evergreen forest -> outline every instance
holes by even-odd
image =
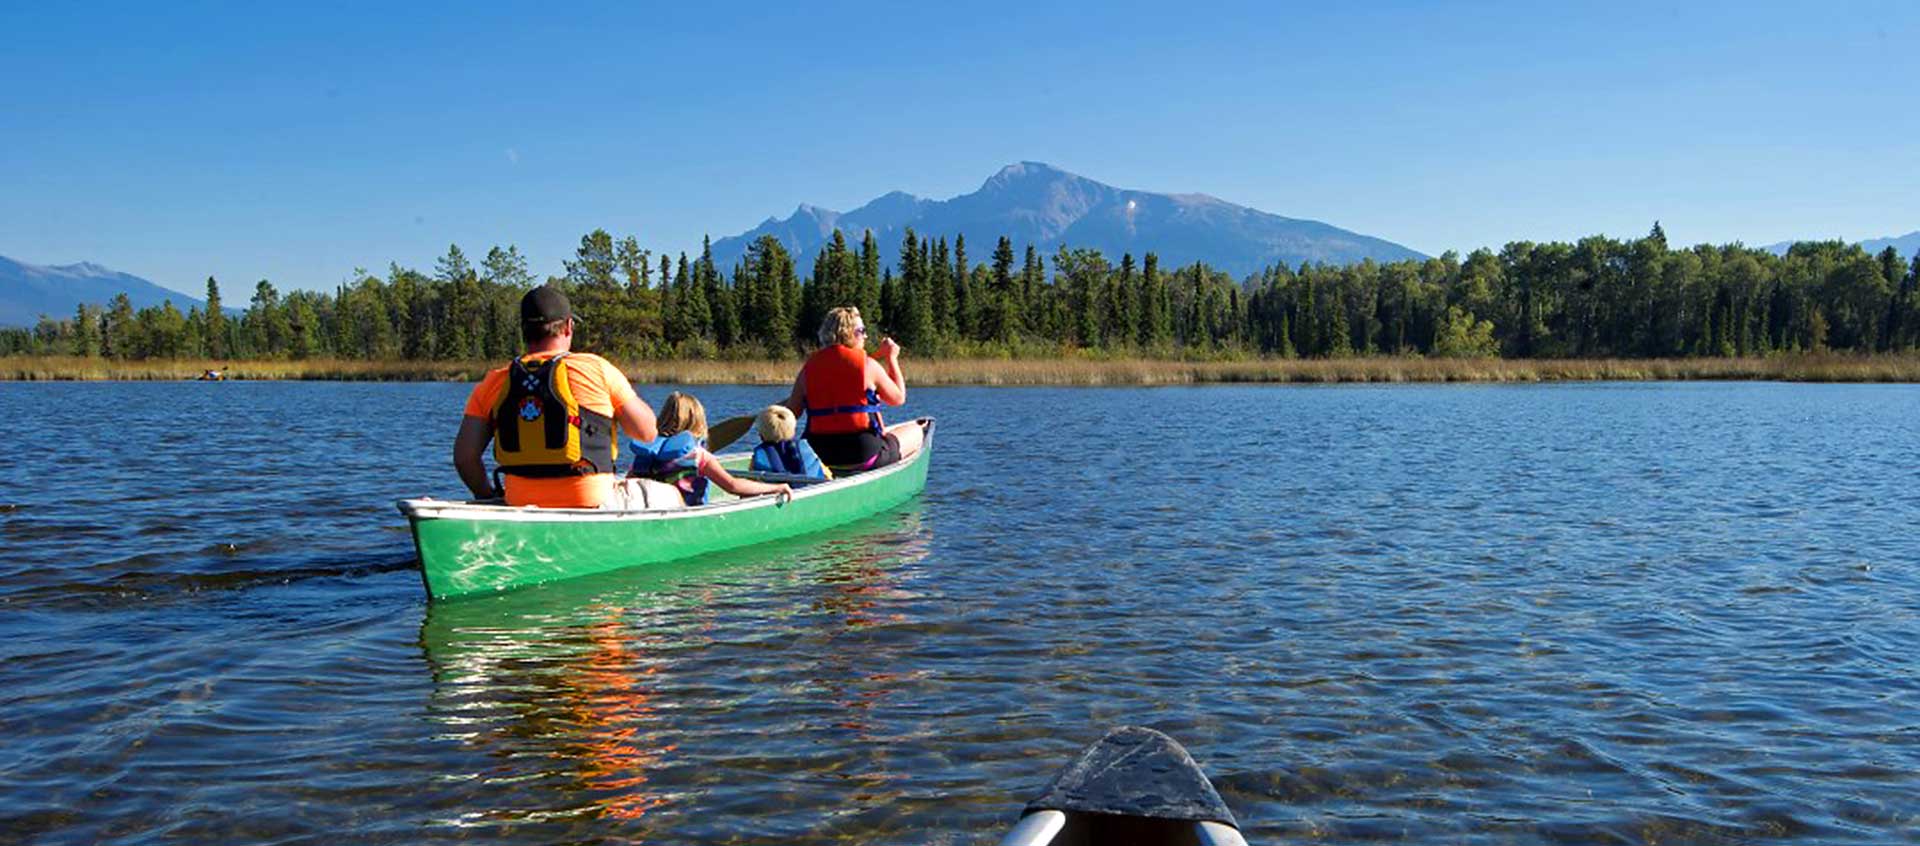
[[[535,283],[562,286],[582,318],[575,347],[620,360],[691,358],[788,358],[804,353],[825,310],[849,303],[916,357],[1086,356],[1159,358],[1410,356],[1544,358],[1654,358],[1752,356],[1784,352],[1907,353],[1920,346],[1920,255],[1907,259],[1890,248],[1876,255],[1839,241],[1798,243],[1783,255],[1739,245],[1672,248],[1658,224],[1636,241],[1594,236],[1571,243],[1513,242],[1500,249],[1383,264],[1275,266],[1238,280],[1203,263],[1163,266],[1155,254],[1115,256],[1063,246],[1048,255],[1003,237],[989,245],[906,232],[890,265],[870,232],[856,245],[841,233],[808,261],[763,236],[733,268],[717,267],[708,248],[699,256],[657,254],[599,229],[585,236],[560,275],[537,279],[516,247],[493,247],[476,265],[455,245],[428,272],[392,265],[383,276],[359,270],[332,292],[280,291],[268,280],[257,281],[244,303],[231,302],[216,279],[207,279],[204,308],[132,308],[125,295],[26,327],[0,330],[0,354],[152,359],[303,359],[473,361],[505,359],[519,349],[517,301]]]

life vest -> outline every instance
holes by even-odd
[[[567,354],[561,353],[530,369],[527,359],[514,359],[493,414],[495,459],[501,473],[530,478],[553,478],[614,472],[617,453],[614,422],[610,416],[583,407],[577,402],[569,386],[568,368],[561,364]]]
[[[750,466],[750,470],[825,479],[830,477],[818,457],[804,440],[796,438],[792,440],[760,443],[754,450]]]
[[[656,438],[650,441],[628,441],[635,458],[629,476],[651,479],[673,485],[679,489],[686,504],[690,506],[705,504],[708,500],[709,481],[699,472],[699,461],[705,450],[705,442],[689,432],[680,432],[669,436]]]
[[[807,404],[807,434],[838,434],[868,431],[878,435],[885,430],[880,413],[883,407],[875,391],[866,387],[868,358],[864,350],[831,343],[811,355],[803,368],[803,380]]]

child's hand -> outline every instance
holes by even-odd
[[[784,483],[778,483],[773,485],[769,493],[776,497],[781,503],[791,501],[792,497],[791,485]]]

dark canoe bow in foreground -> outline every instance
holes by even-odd
[[[734,454],[721,459],[738,476],[793,484],[793,496],[784,502],[775,497],[733,498],[715,489],[710,504],[687,508],[625,511],[594,509],[511,507],[499,504],[425,499],[400,500],[397,507],[409,520],[427,590],[436,599],[493,592],[601,572],[683,558],[826,529],[876,513],[909,500],[924,489],[933,441],[933,418],[919,418],[924,434],[921,450],[902,461],[880,469],[827,481],[743,471],[748,455]]]
[[[1061,770],[1041,795],[1028,804],[1019,823],[1001,842],[1001,846],[1091,846],[1095,844],[1139,844],[1143,846],[1246,846],[1233,817],[1206,776],[1183,747],[1165,734],[1143,727],[1122,727],[1111,731]]]

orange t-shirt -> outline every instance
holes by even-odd
[[[611,491],[616,476],[609,473],[551,478],[527,478],[503,473],[505,501],[512,506],[535,505],[546,507],[600,507]],[[574,398],[582,407],[617,419],[616,411],[630,401],[640,400],[622,371],[601,357],[587,353],[569,353],[563,364],[568,370],[569,386]],[[495,407],[503,392],[509,365],[488,372],[469,394],[464,415],[492,421]],[[535,355],[531,361],[545,361],[551,355]]]

